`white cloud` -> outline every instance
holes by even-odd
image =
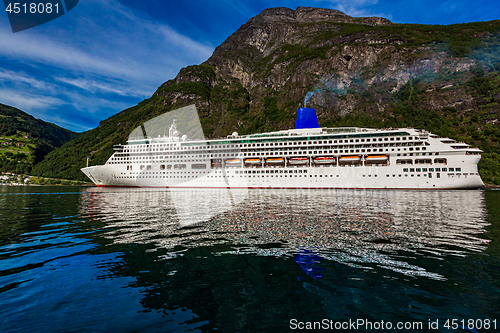
[[[249,8],[246,6],[250,3],[247,1],[242,1],[226,0],[222,0],[226,6],[230,6],[231,7],[238,12],[243,16],[249,18],[259,14],[254,12]]]
[[[0,83],[12,82],[13,84],[20,85],[25,85],[39,89],[49,90],[53,90],[56,88],[51,84],[34,78],[22,72],[17,72],[3,69],[5,70],[0,70]]]
[[[182,67],[203,62],[212,54],[213,47],[195,40],[176,31],[167,25],[153,20],[145,14],[134,12],[116,0],[103,1],[99,0],[87,0],[78,4],[72,11],[55,20],[41,26],[14,34],[3,20],[0,25],[0,103],[6,103],[32,113],[45,114],[45,109],[66,103],[76,109],[90,113],[96,113],[106,109],[103,119],[127,107],[131,106],[142,99],[151,96],[159,85],[175,76]],[[61,123],[67,123],[65,115],[60,114]],[[57,115],[52,115],[51,119],[58,119]]]
[[[116,94],[121,96],[142,97],[152,94],[152,92],[143,90],[137,90],[137,88],[133,87],[122,82],[112,82],[110,83],[102,81],[94,80],[89,80],[82,78],[75,79],[60,77],[55,77],[55,80],[68,84],[93,93],[99,92],[104,93],[109,93]]]
[[[341,11],[350,16],[355,17],[372,17],[374,16],[388,18],[390,19],[390,15],[388,15],[381,13],[375,13],[366,8],[369,6],[376,5],[378,2],[378,0],[327,0],[331,4],[331,8]]]
[[[130,106],[128,103],[96,96],[94,94],[86,95],[82,95],[75,91],[69,91],[64,94],[71,102],[72,106],[76,109],[82,112],[82,114],[87,113],[92,114],[99,113],[101,109],[109,109],[116,110],[116,113]],[[105,118],[100,119],[104,120]]]
[[[65,104],[63,100],[49,96],[41,96],[35,95],[28,93],[21,93],[14,90],[10,90],[2,89],[0,92],[0,101],[4,104],[10,105],[20,109],[24,111],[31,111],[35,109],[46,109],[52,107],[59,106]]]
[[[20,59],[24,59],[34,63],[50,64],[64,69],[123,78],[146,80],[161,78],[163,81],[166,72],[176,73],[182,64],[189,60],[201,62],[207,59],[213,51],[213,47],[205,45],[179,33],[166,25],[148,20],[122,6],[119,2],[111,0],[106,2],[90,1],[78,4],[78,8],[85,7],[79,12],[83,15],[76,19],[79,30],[86,29],[85,36],[73,35],[61,36],[61,33],[56,34],[56,38],[50,35],[37,33],[33,30],[28,30],[22,33],[13,34],[5,31],[0,35],[0,55]],[[96,13],[106,13],[106,27],[99,24],[102,19]],[[159,62],[156,58],[163,58]]]

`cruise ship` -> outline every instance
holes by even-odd
[[[301,107],[298,111],[295,129],[247,135],[239,135],[235,132],[225,138],[208,140],[202,139],[192,139],[178,130],[175,119],[171,119],[167,133],[153,136],[145,134],[144,126],[135,130],[125,145],[114,145],[114,152],[104,165],[88,166],[80,170],[99,187],[213,188],[317,188],[390,189],[475,189],[484,187],[477,168],[482,151],[467,144],[433,134],[423,130],[408,128],[396,128],[378,129],[350,127],[332,128],[319,128],[314,108]],[[154,120],[149,123],[158,125],[159,121]]]

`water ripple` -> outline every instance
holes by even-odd
[[[306,190],[284,191],[276,190],[248,191],[229,190],[224,194],[219,190],[159,191],[101,190],[89,191],[82,199],[86,204],[82,213],[86,216],[99,216],[104,225],[106,238],[121,244],[145,244],[154,243],[156,247],[172,249],[178,246],[193,247],[221,245],[244,246],[234,250],[224,250],[223,254],[253,254],[267,256],[293,255],[303,249],[312,249],[325,259],[365,267],[369,264],[395,271],[404,275],[416,275],[441,280],[445,279],[441,273],[430,272],[416,264],[410,264],[403,258],[396,259],[392,255],[402,252],[439,260],[451,256],[464,256],[469,253],[484,251],[489,241],[479,237],[487,225],[484,218],[485,214],[482,191],[442,191],[436,192],[402,191]],[[191,218],[196,223],[184,223]],[[205,202],[212,202],[208,209]],[[267,248],[260,247],[267,244],[272,244]]]

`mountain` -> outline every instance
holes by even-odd
[[[308,96],[308,105],[317,109],[320,126],[409,127],[422,128],[443,136],[447,136],[479,146],[485,151],[480,166],[480,172],[486,182],[500,184],[499,126],[500,106],[500,20],[443,26],[439,25],[395,24],[383,18],[354,18],[335,10],[299,7],[295,10],[284,8],[267,9],[247,22],[216,48],[212,56],[202,64],[181,69],[177,76],[161,85],[150,98],[101,122],[99,126],[51,153],[34,169],[39,175],[76,179],[85,178],[79,169],[85,165],[85,156],[91,156],[94,164],[102,164],[112,153],[112,144],[125,143],[129,133],[143,122],[167,111],[195,103],[206,138],[223,137],[235,131],[245,134],[293,127],[297,110]]]
[[[43,160],[46,154],[67,142],[78,137],[78,134],[65,129],[53,124],[45,122],[30,115],[18,109],[6,105],[0,104],[0,171],[6,172],[23,173],[29,173],[34,165]]]

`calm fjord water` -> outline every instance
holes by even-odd
[[[423,322],[423,328],[404,331],[448,331],[443,325],[446,319],[496,319],[496,329],[458,329],[453,332],[500,332],[500,191],[363,191],[341,190],[198,190],[106,189],[71,187],[0,187],[0,332],[108,332],[293,332],[291,322],[317,322],[326,319],[338,322],[361,319],[377,322]],[[437,329],[428,328],[428,320],[440,322]],[[350,331],[376,331],[362,328]]]

